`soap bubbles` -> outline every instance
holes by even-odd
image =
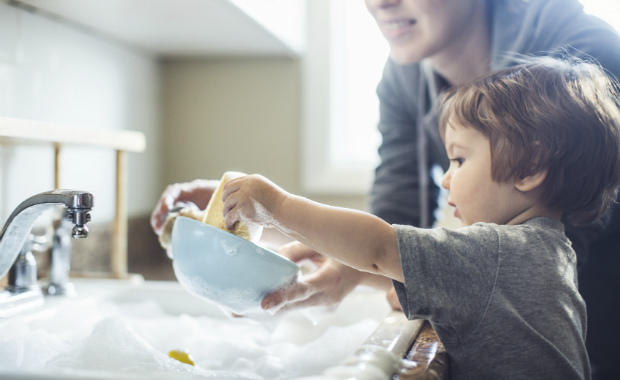
[[[317,325],[299,313],[292,313],[272,319],[272,324],[248,318],[178,315],[167,314],[154,300],[124,303],[83,298],[26,318],[14,318],[0,321],[0,372],[53,376],[65,379],[84,377],[154,379],[212,378],[223,379],[293,379],[320,374],[324,369],[337,365],[354,352],[379,324],[378,320],[370,318],[358,320],[352,323]],[[181,349],[192,356],[194,367],[167,356],[172,349]]]

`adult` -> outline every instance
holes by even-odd
[[[439,134],[435,103],[440,92],[449,86],[467,82],[492,71],[513,65],[518,55],[570,54],[593,57],[614,76],[620,77],[620,38],[617,32],[602,20],[585,14],[579,0],[365,0],[366,5],[389,44],[391,53],[377,89],[380,105],[379,129],[383,139],[379,151],[381,162],[377,168],[370,201],[371,212],[391,223],[430,227],[434,221],[433,213],[437,206],[438,187],[430,177],[431,167],[447,168],[448,162]],[[617,322],[620,318],[620,207],[617,203],[601,223],[583,227],[565,226],[579,258],[579,287],[588,307],[588,335],[586,344],[591,362],[593,379],[620,379],[620,327]],[[298,243],[290,243],[279,251],[295,261],[310,257],[320,268],[286,291],[268,295],[263,301],[264,306],[285,304],[286,309],[321,304],[336,304],[358,284],[363,283],[385,286],[385,280],[357,271],[326,258]],[[156,230],[162,214],[173,204],[163,200],[194,200],[194,190],[206,193],[194,184],[181,191],[173,186],[162,197],[162,203],[154,212],[153,223]]]

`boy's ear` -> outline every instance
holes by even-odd
[[[533,190],[540,186],[545,179],[547,174],[547,170],[542,170],[532,175],[517,179],[515,182],[515,186],[519,191],[524,192],[528,192]]]

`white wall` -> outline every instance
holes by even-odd
[[[162,72],[162,121],[165,126],[164,179],[166,183],[188,181],[195,178],[219,179],[225,171],[233,170],[263,174],[288,191],[303,195],[301,168],[301,157],[302,93],[302,63],[294,58],[230,58],[191,60],[170,60],[163,63]],[[311,194],[312,199],[328,204],[363,209],[367,206],[365,196]]]
[[[129,153],[128,204],[130,216],[150,213],[163,186],[161,171],[161,135],[158,117],[159,87],[159,66],[154,57],[105,38],[57,21],[14,7],[0,0],[0,116],[27,119],[78,127],[116,130],[125,129],[141,131],[146,135],[147,148],[144,153]],[[39,146],[12,146],[0,143],[0,218],[3,222],[16,206],[27,197],[53,188],[53,151],[51,147]],[[114,210],[114,179],[115,153],[106,149],[68,147],[62,152],[63,166],[61,187],[92,191],[95,195],[95,208],[92,213],[93,221],[105,222],[112,219]]]
[[[146,134],[147,151],[129,154],[129,216],[148,215],[166,184],[196,178],[219,178],[224,171],[233,170],[263,173],[291,192],[302,193],[300,168],[301,88],[301,62],[290,58],[230,58],[168,61],[161,64],[155,57],[68,24],[25,11],[0,0],[0,116],[20,118],[89,128],[138,130]],[[17,205],[31,195],[53,188],[53,152],[51,147],[31,146],[8,146],[0,142],[0,218],[3,222]],[[114,153],[103,149],[69,147],[63,153],[64,168],[61,180],[62,187],[92,191],[96,196],[93,221],[105,222],[112,219],[114,199]],[[365,197],[312,195],[315,200],[331,204],[361,209],[365,208]]]
[[[219,59],[168,61],[164,63],[162,71],[163,107],[163,122],[165,126],[165,178],[167,182],[177,182],[200,178],[220,178],[224,171],[233,170],[251,173],[256,172],[272,177],[284,187],[297,189],[299,161],[300,88],[299,65],[293,60],[285,58]]]

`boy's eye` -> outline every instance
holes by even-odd
[[[458,167],[460,167],[464,161],[464,159],[462,158],[454,158],[449,160],[456,163]]]

